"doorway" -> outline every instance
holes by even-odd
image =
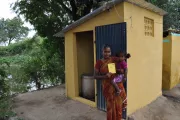
[[[126,30],[126,23],[119,23],[117,24],[113,24],[101,26],[97,26],[95,29],[96,43],[96,59],[98,60],[102,58],[102,48],[104,44],[109,44],[111,46],[112,52],[113,57],[116,53],[121,51],[126,53],[127,51],[127,47]],[[106,104],[105,99],[102,92],[102,85],[101,80],[97,80],[97,107],[101,110],[106,111]],[[127,83],[125,83],[124,86],[127,92]],[[126,116],[126,112],[123,113],[124,119]]]
[[[76,33],[76,37],[77,53],[77,65],[78,79],[79,97],[89,100],[93,102],[95,102],[95,85],[94,80],[85,80],[87,79],[91,79],[91,76],[93,76],[94,68],[94,58],[93,35],[93,31],[87,31],[83,32],[80,32]]]

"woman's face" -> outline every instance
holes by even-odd
[[[106,59],[110,58],[111,54],[111,50],[110,47],[107,47],[103,49],[103,57]]]

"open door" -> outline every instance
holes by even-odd
[[[97,60],[102,58],[102,47],[104,44],[108,44],[111,45],[112,49],[112,55],[114,55],[118,52],[121,51],[126,52],[127,50],[126,30],[126,23],[117,23],[119,24],[114,24],[102,26],[99,26],[95,28],[96,44],[96,58]],[[103,96],[101,83],[100,79],[99,82],[97,79],[97,107],[101,110],[102,110],[106,111],[106,107],[105,98]],[[124,85],[125,89],[126,89],[126,84]]]

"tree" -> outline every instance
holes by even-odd
[[[28,28],[23,26],[23,23],[21,19],[16,17],[12,19],[0,19],[0,40],[1,44],[3,42],[8,44],[9,46],[12,42],[13,41],[18,41],[27,36],[28,34],[29,29]]]
[[[166,30],[170,28],[176,29],[180,29],[180,1],[178,0],[145,0],[152,3],[168,12],[168,15],[164,16],[164,30]]]
[[[54,34],[60,31],[66,26],[82,17],[87,14],[91,12],[91,10],[97,8],[101,2],[102,0],[17,0],[18,1],[13,4],[13,8],[19,15],[23,15],[27,21],[29,21],[35,28],[40,36],[49,38],[48,39],[47,43],[47,47],[52,47],[49,49],[53,52],[57,52],[62,55],[61,56],[63,59],[64,55],[64,39],[53,37]],[[110,1],[108,0],[104,0],[102,1]]]

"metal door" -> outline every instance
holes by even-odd
[[[95,28],[96,42],[96,59],[98,60],[102,58],[102,47],[104,44],[108,44],[111,45],[112,49],[112,54],[115,55],[117,51],[118,52],[121,51],[126,52],[127,47],[126,36],[126,23],[117,23],[119,24],[114,24],[102,26],[99,26]],[[97,107],[101,110],[107,111],[106,110],[106,105],[105,100],[103,96],[102,91],[101,81],[99,80],[97,80]]]

